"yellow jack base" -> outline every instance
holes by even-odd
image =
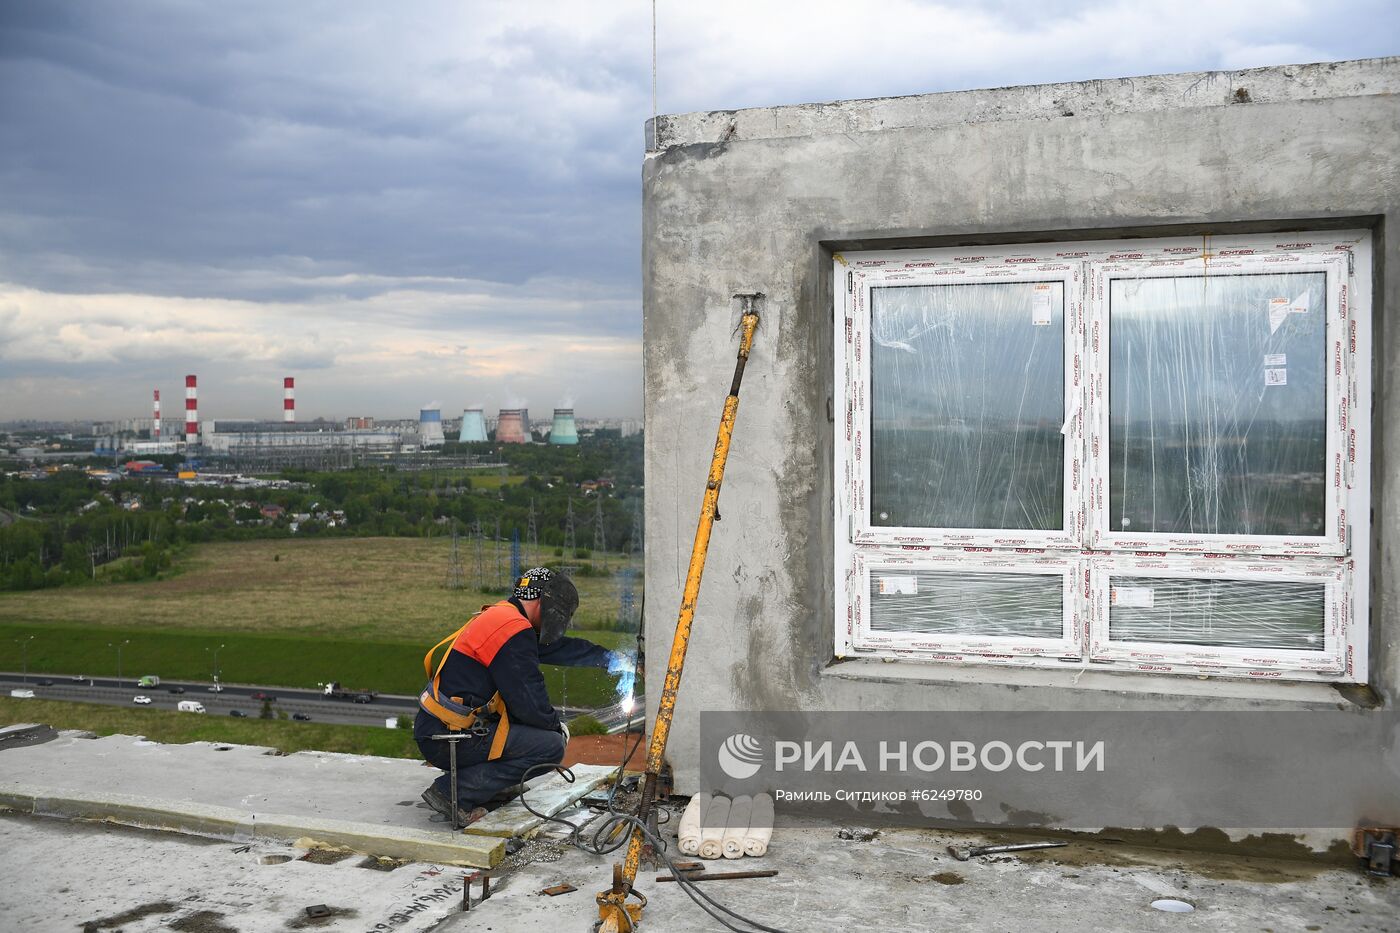
[[[614,865],[613,886],[609,889],[596,895],[600,918],[594,928],[597,933],[631,933],[639,928],[642,918],[642,912],[647,902],[645,897],[624,880],[622,865]],[[638,899],[636,904],[628,902],[628,896]]]

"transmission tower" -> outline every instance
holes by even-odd
[[[530,562],[532,567],[538,565],[539,561],[538,534],[534,499],[531,496],[528,517],[526,540],[527,550],[526,559]]]
[[[637,630],[634,624],[635,602],[635,571],[630,565],[624,565],[619,574],[619,597],[618,630],[626,632],[631,632]]]
[[[455,521],[452,530],[451,548],[446,583],[446,587],[453,590],[462,589],[464,585],[463,567],[459,550],[459,536]]]
[[[518,580],[522,572],[521,557],[521,544],[519,531],[518,527],[512,530],[510,559],[511,569],[511,577],[512,581]]]
[[[475,588],[481,590],[485,588],[485,568],[483,550],[483,531],[480,521],[478,520],[473,523],[474,561],[473,579]]]
[[[501,538],[500,519],[498,515],[495,522],[495,533],[493,539],[493,549],[496,560],[496,566],[495,585],[500,585],[500,583],[506,579],[504,562],[505,558],[505,552],[501,545]]]
[[[634,560],[641,555],[643,548],[643,519],[640,499],[632,499],[632,525],[629,543],[629,558]]]
[[[601,561],[605,568],[607,560],[602,493],[598,492],[595,502],[594,531],[593,548],[595,561]]]
[[[564,548],[566,560],[571,560],[575,557],[576,545],[575,520],[571,495],[568,499],[565,520],[565,537]]]

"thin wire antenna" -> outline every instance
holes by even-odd
[[[652,54],[651,69],[651,98],[652,110],[650,151],[655,151],[657,147],[657,29],[656,0],[652,0],[652,38],[651,50]]]

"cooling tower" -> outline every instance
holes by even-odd
[[[442,428],[440,409],[420,409],[419,440],[420,447],[441,447],[445,440]]]
[[[555,408],[553,414],[552,428],[549,437],[549,443],[556,445],[576,445],[578,441],[573,408]]]
[[[501,409],[499,413],[495,439],[497,443],[512,443],[523,444],[531,441],[523,420],[523,411],[519,409]]]
[[[483,410],[479,408],[467,408],[463,413],[459,441],[464,442],[483,442],[488,440]]]

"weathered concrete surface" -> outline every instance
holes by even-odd
[[[464,869],[428,862],[403,865],[322,851],[305,860],[308,849],[265,842],[235,843],[100,824],[72,823],[0,814],[0,916],[3,929],[44,933],[93,929],[146,933],[174,930],[218,933],[289,930],[365,931],[391,929],[408,933],[423,933],[460,908]],[[313,921],[304,909],[324,904],[333,914]]]
[[[1371,643],[1372,685],[1388,709],[1400,693],[1400,432],[1393,429],[1400,330],[1386,319],[1400,301],[1400,269],[1389,234],[1400,213],[1400,58],[1366,61],[1018,88],[660,118],[660,151],[648,156],[643,173],[647,524],[647,638],[659,658],[669,646],[716,425],[733,366],[736,292],[760,291],[769,296],[746,376],[720,507],[669,751],[681,791],[697,790],[698,712],[705,709],[1279,709],[1347,702],[1328,688],[1099,673],[964,671],[930,665],[832,665],[834,637],[832,252],[857,248],[1356,227],[1372,228],[1376,261]]]
[[[418,800],[437,771],[406,760],[311,752],[283,756],[268,748],[207,743],[164,745],[125,735],[89,740],[65,735],[45,744],[8,750],[0,755],[0,805],[20,812],[117,823],[239,840],[311,840],[368,854],[492,867],[504,854],[504,839],[448,832]]]
[[[504,837],[524,836],[544,822],[543,817],[536,816],[531,810],[551,816],[558,814],[603,785],[616,771],[616,767],[584,764],[571,767],[575,781],[569,782],[555,772],[539,776],[530,782],[528,793],[529,809],[519,797],[500,807],[466,829],[467,834]]]
[[[777,869],[778,877],[702,884],[703,891],[726,906],[785,932],[877,929],[883,931],[955,930],[970,933],[1004,933],[1009,930],[1208,931],[1212,933],[1252,933],[1261,929],[1389,931],[1400,902],[1400,886],[1322,864],[1143,849],[1100,841],[1044,852],[957,862],[944,847],[1007,840],[906,830],[883,833],[867,841],[837,838],[838,827],[808,823],[778,828],[765,858],[707,862],[707,872]],[[442,930],[586,930],[598,914],[593,896],[610,885],[610,860],[568,850],[559,861],[527,865],[494,883],[490,901],[448,919]],[[656,883],[657,870],[640,872],[637,886],[649,900],[642,929],[679,933],[722,929],[671,883]],[[1150,907],[1152,900],[1178,898],[1196,907],[1190,914],[1166,914]],[[538,892],[563,881],[579,890],[552,898]]]

